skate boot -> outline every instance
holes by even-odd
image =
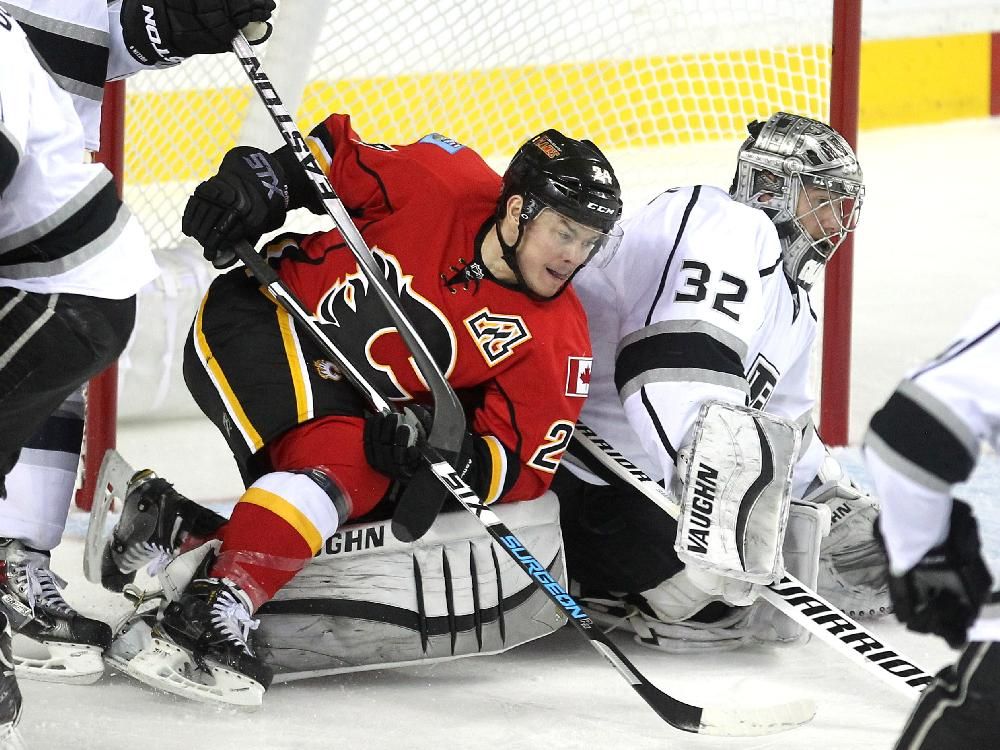
[[[148,685],[189,699],[250,707],[259,706],[272,678],[272,669],[253,653],[247,642],[250,633],[259,623],[251,617],[251,601],[238,586],[227,579],[196,578],[179,600],[168,605],[152,634],[152,644],[128,662],[128,674]]]
[[[59,589],[66,585],[49,567],[50,553],[25,547],[19,540],[0,538],[0,611],[9,621],[14,632],[22,637],[17,641],[14,657],[18,670],[24,677],[46,681],[88,684],[96,681],[103,673],[102,652],[111,642],[111,629],[106,623],[80,615],[62,597]]]
[[[23,747],[16,728],[21,716],[22,697],[16,680],[12,649],[12,632],[6,617],[0,614],[0,749],[13,750]]]
[[[149,564],[150,574],[154,575],[176,556],[185,543],[208,537],[226,522],[225,518],[189,500],[176,491],[172,485],[148,469],[137,472],[129,482],[121,514],[103,554],[101,565],[101,582],[106,589],[119,592],[135,580],[136,571]]]

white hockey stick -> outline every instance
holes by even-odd
[[[932,681],[933,677],[882,643],[880,639],[796,578],[786,573],[779,581],[763,589],[762,597],[780,611],[832,646],[837,652],[907,695],[916,696]],[[679,515],[679,504],[666,490],[583,423],[577,422],[573,441],[616,479],[628,484],[646,497],[674,519]],[[587,456],[577,454],[583,461]],[[593,463],[585,462],[589,469]]]
[[[325,211],[333,221],[358,263],[359,270],[363,273],[376,293],[412,355],[415,365],[430,388],[434,401],[433,420],[427,442],[445,459],[453,460],[458,456],[465,433],[465,413],[460,401],[438,365],[400,306],[395,292],[389,288],[387,281],[346,208],[327,178],[247,40],[242,34],[237,34],[232,43],[233,50],[283,138],[296,157],[316,191]],[[392,525],[393,534],[405,542],[417,539],[427,531],[440,511],[445,498],[438,488],[438,477],[442,467],[435,467],[431,461],[430,466],[415,475],[399,499]]]

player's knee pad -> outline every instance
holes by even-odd
[[[275,681],[443,660],[502,651],[552,632],[565,623],[565,613],[548,599],[515,561],[496,548],[478,521],[466,513],[443,513],[419,542],[405,543],[394,539],[387,521],[344,526],[324,544],[318,555],[266,605],[256,612],[261,624],[254,634],[254,647],[275,669]],[[543,566],[556,586],[565,586],[565,573],[556,497],[549,492],[536,500],[494,506],[493,510]]]

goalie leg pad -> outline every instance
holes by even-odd
[[[343,526],[303,570],[256,613],[261,625],[253,634],[253,649],[274,668],[276,682],[347,672],[433,662],[467,656],[500,652],[555,631],[565,623],[565,616],[506,554],[496,548],[479,523],[464,512],[440,514],[427,534],[414,543],[399,542],[390,532],[390,521]],[[551,492],[534,500],[493,506],[493,510],[544,566],[554,581],[566,584],[557,500]]]
[[[680,493],[681,507],[675,549],[684,563],[719,575],[758,584],[773,583],[783,571],[781,551],[788,511],[793,461],[798,454],[800,433],[791,422],[749,408],[713,401],[703,405],[695,425],[686,463],[680,461],[677,474],[683,483]]]

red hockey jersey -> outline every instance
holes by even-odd
[[[310,133],[309,144],[399,298],[401,306],[451,384],[470,405],[469,427],[487,441],[493,465],[487,501],[526,499],[538,496],[548,487],[569,440],[588,389],[591,352],[584,310],[570,287],[549,301],[537,301],[492,277],[478,253],[483,235],[490,231],[501,186],[500,178],[475,152],[440,134],[431,134],[412,144],[397,146],[363,142],[353,130],[349,116],[334,114]],[[429,390],[414,367],[409,353],[337,230],[310,235],[282,255],[277,268],[282,278],[329,330],[350,360],[388,400],[427,402]]]

